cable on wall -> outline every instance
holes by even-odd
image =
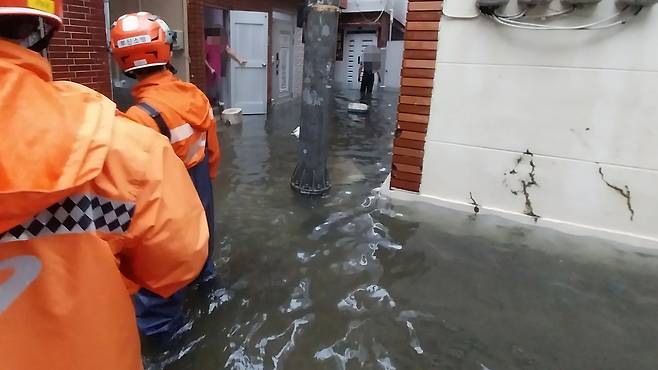
[[[509,1],[501,0],[498,6],[491,4],[497,2],[494,0],[479,0],[478,3],[481,14],[492,19],[497,23],[508,27],[521,29],[538,30],[598,30],[610,28],[625,24],[633,18],[637,16],[643,10],[644,6],[640,5],[623,5],[617,13],[590,23],[571,26],[559,26],[548,23],[543,23],[533,22],[530,20],[537,20],[545,22],[549,22],[558,17],[564,17],[574,12],[579,6],[573,5],[563,10],[556,11],[554,8],[552,13],[546,14],[528,15],[533,6],[527,6],[522,9],[516,14],[502,14],[497,11],[508,3]]]
[[[360,7],[358,1],[354,3],[359,13],[368,24],[377,24],[380,20],[385,12],[388,6],[389,0],[385,0],[385,2],[381,11],[378,17],[374,20],[372,20],[368,19]]]

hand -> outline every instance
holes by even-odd
[[[245,66],[247,63],[247,61],[245,60],[240,60],[239,63],[240,65]]]
[[[211,75],[215,75],[216,74],[216,70],[212,68],[210,68],[210,71]]]

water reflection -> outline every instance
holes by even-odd
[[[289,190],[289,179],[296,162],[296,138],[289,133],[299,124],[298,110],[291,106],[278,106],[267,121],[248,116],[242,126],[220,128],[224,157],[217,188],[218,227],[221,255],[216,256],[222,279],[219,285],[191,291],[187,315],[189,322],[170,349],[161,355],[147,343],[147,369],[459,369],[470,370],[561,369],[570,370],[657,369],[658,359],[654,349],[658,332],[658,260],[655,254],[629,250],[615,244],[563,235],[545,230],[523,227],[492,217],[478,217],[418,204],[395,206],[379,195],[378,187],[389,171],[397,96],[388,92],[375,98],[368,116],[352,116],[345,107],[357,95],[346,92],[337,95],[330,166],[334,187],[328,196],[318,199],[298,197]]]

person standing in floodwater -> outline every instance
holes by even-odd
[[[196,278],[207,258],[208,229],[204,212],[185,169],[169,144],[161,135],[117,115],[116,105],[98,92],[71,82],[53,82],[50,64],[41,54],[56,31],[62,27],[63,0],[2,0],[0,4],[0,109],[2,134],[0,140],[0,368],[28,370],[52,369],[143,370],[139,338],[129,289],[136,285],[167,297]]]
[[[359,73],[359,77],[361,82],[360,89],[361,96],[361,100],[364,100],[372,95],[375,80],[374,63],[367,61],[363,61],[360,65]]]
[[[364,48],[363,53],[359,58],[359,71],[358,75],[361,82],[360,92],[361,90],[361,99],[362,103],[367,103],[367,99],[372,96],[375,80],[375,75],[377,75],[378,84],[381,80],[378,72],[381,67],[381,52],[375,44]]]
[[[224,60],[224,53],[241,65],[245,65],[247,61],[241,58],[228,44],[228,37],[224,29],[220,28],[214,28],[206,29],[206,41],[205,45],[206,57],[205,65],[207,70],[206,79],[206,85],[209,98],[213,106],[220,106],[222,97],[222,79],[225,75]]]
[[[181,81],[174,75],[175,69],[170,65],[175,35],[161,18],[146,11],[122,16],[111,26],[111,47],[114,58],[125,74],[138,80],[132,92],[137,104],[127,111],[126,115],[135,121],[156,130],[168,138],[176,153],[188,170],[205,211],[210,233],[206,265],[197,281],[208,282],[215,278],[215,268],[212,256],[214,241],[214,211],[212,181],[216,176],[220,155],[220,151],[213,112],[206,95],[194,85]],[[143,288],[134,298],[139,330],[145,335],[168,341],[183,324],[183,289],[167,300]]]

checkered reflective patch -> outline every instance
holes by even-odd
[[[135,203],[111,200],[94,194],[83,194],[70,196],[48,208],[26,222],[0,234],[0,244],[11,242],[28,240],[58,234],[74,234],[94,232],[117,233],[125,233],[129,228],[135,209]]]

